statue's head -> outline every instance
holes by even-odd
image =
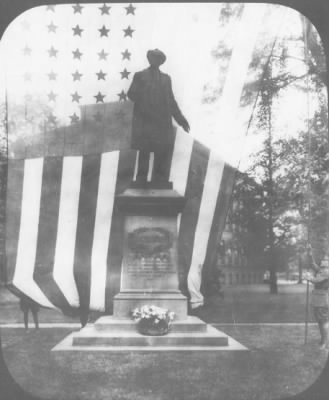
[[[153,49],[155,50],[149,50],[147,53],[147,58],[151,66],[159,67],[161,65],[166,61],[166,56],[162,51],[158,49]]]

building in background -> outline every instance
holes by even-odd
[[[223,285],[263,283],[264,279],[264,274],[267,268],[266,263],[265,251],[266,243],[266,227],[265,222],[262,217],[258,212],[258,208],[262,200],[262,189],[253,179],[249,178],[247,174],[237,172],[235,188],[232,197],[231,206],[227,215],[225,228],[222,236],[218,244],[215,270]]]

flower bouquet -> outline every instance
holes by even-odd
[[[137,328],[140,333],[144,335],[157,336],[164,335],[168,333],[170,329],[171,323],[174,319],[175,313],[163,308],[152,305],[145,305],[140,308],[137,308],[132,311],[132,317],[137,323]]]

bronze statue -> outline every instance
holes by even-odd
[[[190,129],[188,122],[180,110],[174,97],[170,76],[160,71],[159,67],[165,62],[167,56],[161,51],[156,49],[147,51],[147,56],[150,66],[146,69],[135,73],[132,83],[127,94],[130,100],[134,102],[134,107],[132,127],[132,148],[140,151],[137,175],[137,182],[142,183],[146,181],[148,170],[150,152],[154,152],[154,160],[152,181],[159,182],[163,182],[168,181],[168,161],[174,138],[174,131],[172,121],[172,117],[188,133]]]

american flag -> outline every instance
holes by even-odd
[[[131,62],[138,65],[139,46],[135,41],[138,36],[135,20],[139,8],[131,4],[109,4],[85,5],[78,4],[40,7],[34,8],[19,16],[8,28],[3,38],[5,58],[4,62],[8,112],[9,155],[16,158],[43,155],[55,155],[96,151],[100,149],[96,144],[101,142],[106,130],[115,136],[117,128],[116,124],[129,117],[131,109],[125,104],[127,99],[126,93],[133,75]],[[92,136],[88,131],[88,123],[97,128]],[[121,133],[121,141],[125,133],[128,134],[127,130]]]
[[[145,41],[145,28],[137,21],[144,9],[138,4],[104,4],[47,6],[35,8],[20,16],[6,33],[6,71],[9,147],[6,243],[8,284],[19,294],[24,294],[46,307],[64,309],[82,307],[92,310],[110,311],[114,295],[119,292],[122,253],[121,218],[116,209],[115,196],[127,188],[135,173],[137,152],[129,149],[132,105],[125,96],[133,75],[138,68],[145,67],[146,50],[155,46]],[[178,129],[176,133],[169,173],[176,192],[186,196],[187,202],[179,221],[179,254],[180,284],[185,287],[186,282],[197,288],[200,282],[193,281],[201,270],[206,274],[211,267],[219,238],[224,226],[234,179],[234,169],[203,145]]]
[[[111,310],[113,297],[120,289],[122,250],[122,218],[116,208],[115,196],[127,188],[134,176],[137,153],[132,150],[121,150],[96,154],[59,157],[40,157],[22,160],[10,160],[7,195],[7,271],[8,281],[17,292],[26,294],[44,306],[65,309],[82,306],[91,310]],[[176,136],[170,169],[170,178],[178,192],[188,198],[180,219],[178,233],[179,263],[180,282],[182,286],[188,281],[194,288],[200,283],[194,281],[202,265],[206,274],[211,267],[219,236],[223,230],[235,174],[235,170],[199,143],[180,131]]]

